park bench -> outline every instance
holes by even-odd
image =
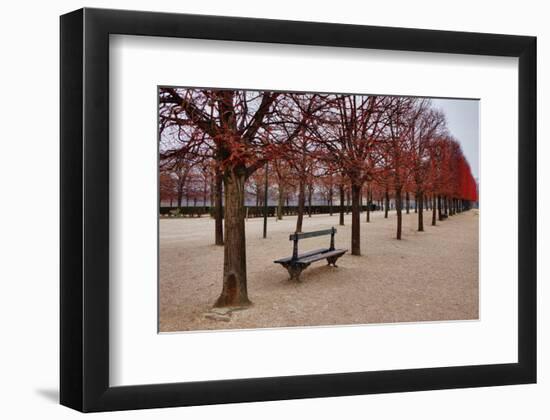
[[[347,249],[335,249],[334,242],[334,237],[337,231],[333,226],[332,228],[323,230],[301,233],[295,233],[290,235],[289,240],[293,241],[293,251],[292,256],[275,260],[274,263],[280,264],[288,270],[291,280],[295,280],[299,281],[300,274],[304,270],[312,263],[318,261],[326,259],[328,265],[332,265],[336,268],[336,260],[347,252]],[[331,236],[329,248],[318,249],[298,254],[298,240],[315,237],[329,235]]]

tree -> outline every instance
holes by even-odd
[[[423,99],[418,102],[418,112],[413,121],[413,130],[410,136],[410,142],[409,149],[410,153],[411,175],[411,179],[415,189],[415,199],[418,204],[418,231],[423,231],[424,227],[423,212],[424,212],[425,202],[428,198],[426,194],[430,179],[430,145],[434,137],[438,135],[440,131],[445,130],[445,116],[439,111],[430,109],[430,100]]]
[[[285,141],[286,148],[282,149],[281,158],[285,160],[298,184],[298,214],[295,231],[302,232],[306,195],[306,186],[311,185],[313,181],[313,175],[318,165],[318,160],[311,132],[317,121],[321,117],[321,113],[328,105],[325,95],[301,93],[303,94],[287,94],[281,100],[277,109],[279,123],[274,132],[274,136],[281,136],[285,139],[292,139],[292,142]],[[308,192],[309,212],[311,209],[312,190],[310,188]]]
[[[215,225],[215,244],[219,246],[224,246],[223,233],[223,178],[221,166],[219,162],[213,160],[213,181],[212,185],[213,189],[213,201]]]
[[[207,199],[210,192],[209,187],[211,175],[211,171],[210,162],[206,161],[199,165],[199,170],[198,177],[200,181],[201,185],[201,189],[203,212],[206,212],[207,204]]]
[[[307,104],[318,95],[298,94],[283,95],[279,93],[267,91],[260,92],[216,89],[207,90],[201,89],[160,88],[159,97],[159,105],[161,109],[161,125],[173,124],[179,127],[190,126],[203,132],[204,149],[209,149],[217,167],[222,174],[224,194],[224,262],[222,291],[214,306],[248,306],[250,302],[247,289],[245,219],[245,183],[252,174],[271,160],[280,156],[305,129],[307,121],[311,120],[311,115],[300,105]]]
[[[292,186],[291,177],[291,171],[290,166],[286,160],[281,158],[279,159],[275,159],[272,161],[276,176],[277,192],[277,220],[283,220],[283,208],[285,204],[285,198],[287,197],[288,189]]]
[[[346,190],[345,183],[346,181],[344,176],[340,173],[335,173],[335,183],[337,186],[339,201],[339,225],[344,227],[345,223],[345,202]]]
[[[173,167],[180,173],[179,177],[183,182],[181,168],[192,164],[212,166],[214,173],[212,187],[213,214],[215,219],[215,245],[223,245],[222,204],[222,181],[221,168],[214,158],[215,150],[206,132],[199,127],[192,124],[192,120],[186,118],[185,114],[175,102],[164,99],[159,104],[159,141],[160,163],[161,167]],[[184,181],[180,186],[180,195],[183,195]],[[181,208],[181,197],[178,204]]]
[[[333,170],[330,166],[324,165],[320,167],[320,174],[316,177],[320,188],[321,194],[324,198],[327,205],[329,209],[329,215],[332,216],[333,214],[333,201],[334,195],[335,179],[334,175]]]
[[[413,131],[414,123],[419,114],[421,109],[418,105],[418,99],[409,97],[388,97],[386,100],[386,113],[387,125],[386,134],[384,138],[384,153],[387,172],[391,178],[395,195],[395,203],[397,218],[397,222],[396,239],[400,240],[402,235],[402,200],[403,188],[408,182],[410,159],[410,138]]]
[[[477,201],[477,184],[472,175],[468,162],[464,156],[459,143],[448,134],[445,133],[436,138],[431,142],[429,150],[430,158],[430,172],[431,188],[433,192],[433,197],[437,204],[438,219],[441,221],[448,215],[453,215],[460,211],[470,208],[471,203]],[[436,225],[436,210],[434,205],[432,216],[432,225]]]
[[[246,306],[250,304],[247,287],[245,230],[245,211],[244,200],[246,179],[269,160],[272,152],[269,141],[269,135],[266,124],[268,117],[272,114],[274,103],[280,94],[267,91],[262,93],[230,90],[206,90],[161,88],[159,101],[161,105],[172,104],[170,112],[166,113],[166,118],[182,125],[190,125],[201,130],[214,152],[214,158],[221,172],[224,190],[224,231],[225,241],[222,291],[214,306]]]
[[[297,232],[302,232],[304,211],[305,210],[306,192],[306,186],[311,184],[313,174],[316,163],[311,154],[311,143],[308,137],[304,136],[298,136],[287,154],[288,158],[286,163],[291,167],[291,171],[298,184],[298,199],[297,220],[295,230]],[[311,208],[311,200],[309,200],[310,206]]]
[[[177,196],[176,191],[176,185],[175,180],[170,171],[161,171],[159,177],[159,205],[162,205],[163,202],[169,202],[170,207],[172,207],[173,203]]]
[[[376,157],[375,148],[383,127],[382,121],[384,98],[375,96],[343,95],[330,95],[327,99],[330,103],[323,118],[325,124],[313,127],[312,131],[321,150],[321,158],[338,166],[341,174],[345,176],[351,190],[352,212],[352,237],[351,241],[352,255],[361,255],[360,236],[360,201],[361,191],[364,183],[371,179]],[[343,192],[343,185],[340,185],[341,203]]]

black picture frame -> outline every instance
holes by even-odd
[[[61,16],[61,142],[60,147],[61,181],[60,376],[60,404],[85,412],[290,399],[532,383],[536,382],[536,37],[273,20],[96,9],[85,8]],[[519,57],[518,136],[518,195],[518,363],[311,375],[110,387],[109,382],[109,34],[240,41],[359,48],[515,57]]]

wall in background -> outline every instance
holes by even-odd
[[[0,208],[0,286],[0,305],[2,340],[0,351],[1,392],[3,403],[0,407],[1,416],[9,419],[26,418],[63,419],[76,417],[77,413],[57,405],[58,363],[58,215],[59,91],[58,16],[81,6],[102,7],[333,22],[533,35],[539,36],[539,80],[539,279],[547,278],[550,273],[550,263],[541,257],[549,253],[549,223],[544,214],[550,212],[549,193],[541,187],[550,183],[550,167],[542,165],[549,154],[550,127],[543,117],[549,114],[550,34],[544,3],[532,0],[483,2],[467,0],[446,4],[432,0],[379,2],[355,2],[351,0],[298,2],[291,0],[268,2],[210,0],[187,2],[129,0],[40,2],[22,0],[5,4],[0,19],[2,62],[1,71],[0,178],[2,197]],[[98,415],[100,418],[165,419],[186,417],[196,419],[219,418],[294,418],[300,416],[323,419],[344,418],[453,419],[482,418],[549,418],[550,368],[544,355],[549,353],[550,305],[539,304],[539,384],[535,385],[337,398],[144,411]],[[549,286],[539,281],[539,303],[550,298]]]

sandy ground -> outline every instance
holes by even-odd
[[[405,322],[478,319],[478,210],[473,210],[449,218],[431,227],[431,212],[425,213],[425,232],[417,232],[415,212],[403,216],[403,240],[394,240],[396,220],[395,211],[385,220],[382,212],[371,213],[371,223],[365,223],[365,213],[361,217],[361,246],[363,255],[359,257],[348,254],[338,260],[338,268],[326,266],[324,260],[313,264],[301,274],[301,283],[289,282],[287,271],[272,260],[291,255],[292,245],[288,238],[295,225],[296,217],[287,217],[282,221],[268,219],[268,239],[262,239],[262,219],[251,219],[246,222],[247,243],[248,290],[253,306],[245,310],[232,312],[229,321],[213,320],[205,317],[221,291],[223,248],[213,245],[213,222],[210,218],[192,219],[160,219],[160,264],[159,295],[160,332],[195,330]],[[345,226],[338,226],[338,214],[304,217],[304,232],[337,226],[336,247],[351,249],[351,215],[346,215]],[[300,240],[300,252],[328,246],[330,236]]]

